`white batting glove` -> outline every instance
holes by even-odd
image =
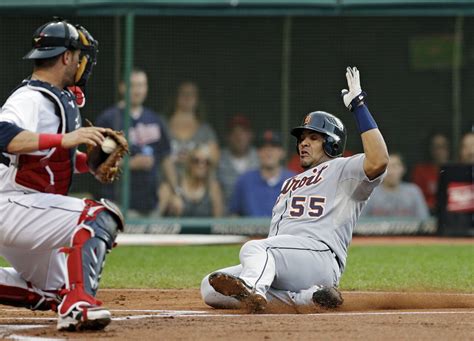
[[[366,96],[362,91],[360,83],[360,77],[359,70],[355,67],[347,67],[346,72],[346,77],[349,90],[345,89],[341,89],[341,94],[344,103],[347,108],[352,111],[353,109],[353,104],[351,104],[354,99],[359,96],[358,102],[362,101]]]

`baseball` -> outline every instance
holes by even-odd
[[[103,152],[107,154],[109,154],[113,152],[117,146],[116,142],[111,138],[110,137],[106,137],[101,146]]]

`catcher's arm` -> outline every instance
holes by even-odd
[[[35,151],[49,149],[55,147],[61,147],[67,149],[74,148],[81,144],[85,144],[95,146],[100,145],[103,141],[105,137],[101,134],[106,131],[104,128],[96,127],[85,127],[66,134],[46,134],[31,132],[33,131],[23,130],[16,135],[8,144],[6,148],[6,152],[12,154],[17,154],[35,152]]]

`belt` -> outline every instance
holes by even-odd
[[[329,245],[325,242],[321,240],[317,240],[322,243],[326,246],[328,247],[328,248],[334,256],[339,267],[339,270],[342,271],[342,263],[337,255]]]

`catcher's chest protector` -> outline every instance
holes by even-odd
[[[52,148],[47,155],[20,155],[18,163],[18,169],[15,178],[16,183],[25,187],[41,192],[67,195],[70,185],[74,167],[76,148],[70,149]],[[57,133],[68,133],[81,127],[81,118],[79,110],[76,104],[75,99],[71,93],[65,90],[62,91],[48,83],[36,80],[26,80],[18,87],[27,86],[31,89],[39,91],[54,103],[56,108],[55,114],[59,117],[60,121]]]

